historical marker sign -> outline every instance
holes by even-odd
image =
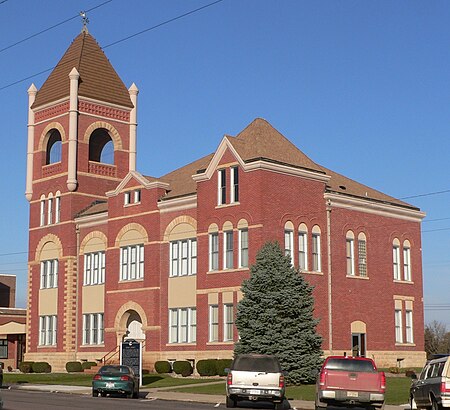
[[[139,375],[140,382],[140,386],[142,386],[142,348],[141,343],[135,340],[129,339],[131,340],[125,340],[121,345],[121,365],[125,365],[132,368],[136,375]]]

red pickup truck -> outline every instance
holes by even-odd
[[[353,406],[364,407],[369,409],[380,408],[384,407],[386,384],[386,380],[384,372],[378,372],[375,364],[372,359],[359,357],[337,356],[329,356],[325,361],[322,367],[317,380],[316,389],[315,410],[323,410],[329,404],[332,406],[341,406],[346,407]]]

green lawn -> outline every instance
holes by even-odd
[[[83,386],[91,386],[93,375],[91,374],[75,373],[42,373],[38,374],[34,373],[27,374],[17,373],[4,373],[3,383],[6,384],[27,383],[38,384],[57,384]],[[146,387],[159,387],[180,386],[188,384],[192,384],[203,383],[221,379],[205,379],[183,378],[176,378],[166,375],[148,374],[143,376],[143,385]]]
[[[409,387],[412,379],[405,377],[388,377],[387,382],[386,403],[393,405],[405,404],[408,403]],[[288,399],[314,401],[315,391],[315,385],[304,385],[300,386],[291,386],[287,388],[286,396]],[[173,391],[185,392],[201,394],[207,394],[220,395],[225,394],[225,382],[220,384],[204,385],[193,387],[180,388],[170,389]]]

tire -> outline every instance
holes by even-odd
[[[226,408],[235,408],[237,404],[235,400],[227,396],[226,399]]]
[[[101,397],[106,397],[107,393],[103,391],[101,392],[100,393]]]
[[[274,403],[274,410],[283,410],[284,408],[284,401],[280,402],[282,403]]]
[[[92,396],[94,397],[98,397],[99,393],[98,390],[93,389],[92,392]]]
[[[133,398],[133,394],[134,394],[132,390],[131,392],[130,392],[125,393],[125,395],[127,399],[131,399]]]
[[[409,402],[410,406],[410,410],[417,410],[418,408],[413,396],[411,396]]]
[[[442,406],[438,404],[435,398],[433,396],[431,399],[431,410],[442,410]]]
[[[319,401],[318,395],[316,395],[315,404],[315,410],[323,410],[327,408],[327,403]]]

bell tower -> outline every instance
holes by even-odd
[[[30,203],[29,240],[27,356],[31,361],[39,346],[39,354],[60,355],[63,362],[76,345],[75,310],[78,274],[77,267],[77,240],[76,215],[93,203],[107,203],[106,192],[114,189],[127,174],[136,169],[137,87],[133,84],[127,89],[96,41],[88,32],[86,26],[74,40],[47,79],[39,90],[32,84],[28,90],[28,132],[26,185],[25,196]]]

